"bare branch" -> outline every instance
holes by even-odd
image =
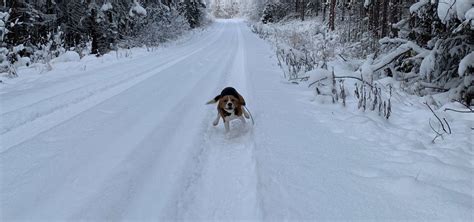
[[[333,78],[340,79],[349,78],[358,80],[368,85],[372,88],[374,88],[374,86],[370,83],[362,79],[362,78],[350,76],[336,76]]]
[[[444,111],[451,111],[461,113],[474,113],[474,110],[466,111],[468,110],[457,110],[449,108],[445,108]]]
[[[329,79],[327,78],[329,77],[326,77],[322,78],[313,82],[308,85],[308,88],[317,83],[323,80]]]
[[[431,128],[437,135],[433,140],[432,142],[434,142],[437,137],[442,136],[445,132],[446,134],[450,134],[452,133],[451,128],[449,124],[445,118],[443,118],[443,122],[434,111],[428,104],[429,103],[424,102],[424,103],[429,109],[436,118],[438,121],[440,126],[444,132],[444,133],[442,133],[434,129],[434,128],[431,124],[431,118],[429,122]]]
[[[456,100],[453,100],[461,104],[467,108],[471,111],[473,111],[474,113],[474,111],[471,107],[466,104],[465,105],[462,101],[454,99]]]
[[[462,101],[456,99],[452,100],[459,103],[468,109],[470,110],[457,110],[449,108],[445,108],[444,111],[451,111],[461,113],[474,113],[474,109],[473,109],[469,106],[468,105],[463,103]]]
[[[434,143],[437,138],[441,136],[442,138],[442,134],[440,133],[438,132],[440,131],[435,130],[431,123],[431,119],[429,119],[429,125],[433,132],[435,132],[436,136],[433,138],[432,143]]]
[[[443,119],[445,123],[448,128],[449,132],[447,133],[450,134],[452,133],[451,130],[450,126],[445,118],[443,118]]]

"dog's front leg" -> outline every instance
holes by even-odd
[[[227,132],[231,131],[230,130],[229,120],[227,119],[228,120],[224,119],[225,131]]]
[[[221,114],[217,113],[217,117],[216,118],[213,122],[213,125],[216,126],[218,125],[220,119],[220,115]]]
[[[245,116],[240,116],[239,118],[242,122],[244,125],[246,122],[246,121],[244,117]]]

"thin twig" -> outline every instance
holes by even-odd
[[[378,65],[380,66],[372,71],[375,72],[376,72],[385,67],[397,59],[401,56],[411,51],[413,49],[409,48],[407,49],[403,52],[393,58],[388,62],[384,63],[386,64],[380,65]],[[376,65],[375,63],[374,66]]]
[[[474,113],[474,111],[472,110],[466,111],[468,110],[457,110],[449,108],[445,108],[444,111],[451,111],[461,113]]]
[[[432,108],[427,104],[429,103],[424,102],[424,103],[430,110],[437,119],[439,122],[442,128],[445,133],[451,134],[451,132],[447,133],[449,132],[445,129],[443,122],[436,114]],[[446,120],[445,121],[447,125],[449,125]]]
[[[461,104],[470,110],[474,112],[474,111],[471,107],[466,104],[465,105],[462,101],[454,99],[456,100],[453,100]]]
[[[372,88],[374,88],[374,86],[370,83],[366,81],[361,78],[352,76],[335,76],[334,78],[338,79],[347,78],[355,79],[360,81],[368,85]]]
[[[289,81],[294,81],[299,80],[301,82],[303,81],[307,81],[309,78],[309,76],[304,76],[306,77],[297,77],[289,79]]]
[[[313,82],[308,85],[308,88],[317,83],[323,80],[328,79],[328,77],[323,77],[325,78],[322,78]]]
[[[456,99],[452,100],[459,103],[462,105],[468,109],[469,109],[469,111],[463,110],[457,110],[449,108],[445,108],[444,111],[451,111],[461,113],[474,113],[474,109],[473,109],[469,106],[468,105],[463,103],[462,101]]]
[[[449,131],[448,134],[451,134],[451,130],[450,126],[447,121],[446,118],[443,118],[443,119],[447,126]]]
[[[456,0],[455,0],[448,10],[447,9],[446,14],[443,20],[445,21],[447,17],[450,13],[449,14],[450,11],[456,3]],[[449,3],[444,3],[447,4]]]
[[[431,119],[429,119],[429,125],[433,132],[435,132],[436,136],[433,138],[432,143],[434,143],[437,138],[441,136],[442,138],[442,134],[440,133],[438,132],[440,131],[435,130],[431,123]]]
[[[422,87],[427,88],[439,90],[445,92],[446,92],[450,90],[444,88],[433,86],[429,86],[421,84]]]
[[[343,59],[343,61],[347,62],[347,59],[346,59],[340,54],[337,55]]]

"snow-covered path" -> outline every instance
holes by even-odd
[[[215,220],[258,220],[415,219],[473,219],[472,177],[472,150],[467,150],[463,162],[451,163],[434,154],[430,158],[423,153],[394,149],[398,146],[374,134],[371,140],[362,139],[362,132],[344,132],[350,128],[330,106],[317,107],[309,99],[312,95],[282,81],[270,47],[251,32],[244,22],[238,20],[218,21],[202,34],[185,43],[164,49],[154,54],[99,68],[24,85],[0,94],[1,142],[0,157],[1,171],[0,216],[3,222],[16,219],[39,220],[158,220],[162,219]],[[214,106],[204,106],[205,102],[214,97],[224,86],[234,86],[245,97],[256,122],[255,126],[233,122],[229,134],[224,134],[223,125],[214,128],[211,123],[216,114]],[[439,175],[419,175],[428,168],[427,174],[438,171]],[[360,125],[370,122],[359,116]]]

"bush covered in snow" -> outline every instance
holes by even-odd
[[[283,69],[285,77],[290,80],[294,80],[306,76],[305,73],[319,67],[327,68],[327,62],[335,57],[337,52],[340,50],[339,37],[333,33],[329,32],[327,28],[312,20],[301,23],[289,21],[266,25],[257,23],[252,26],[252,30],[263,38],[271,40],[274,44],[278,61],[278,65]]]
[[[205,14],[204,9],[206,6],[203,2],[202,0],[183,0],[179,2],[178,1],[177,8],[181,15],[185,17],[191,28],[194,28],[199,26],[204,22],[202,21],[206,18]]]
[[[289,5],[281,2],[277,2],[271,3],[273,2],[268,2],[265,6],[263,10],[263,14],[261,18],[261,20],[264,24],[269,23],[273,23],[278,22],[281,20],[288,14],[289,10]]]
[[[406,37],[402,40],[392,41],[394,38],[381,41],[382,49],[391,53],[396,52],[397,58],[387,61],[386,65],[400,82],[404,83],[405,87],[408,92],[414,93],[422,96],[442,92],[449,92],[450,99],[463,99],[468,92],[468,88],[474,84],[471,76],[474,75],[473,69],[466,66],[464,61],[468,61],[471,53],[474,49],[474,29],[469,25],[465,24],[466,17],[466,13],[473,8],[472,1],[468,0],[463,0],[453,1],[449,0],[439,1],[439,3],[421,0],[413,5],[410,9],[413,22],[411,34]],[[411,45],[411,47],[405,51],[397,51],[405,45]],[[380,59],[388,58],[384,54],[380,54]],[[471,101],[465,101],[467,104]]]
[[[427,0],[411,1],[385,1],[381,0],[361,1],[331,1],[312,1],[311,7],[304,6],[297,2],[288,8],[286,3],[270,1],[261,8],[263,14],[262,21],[253,26],[253,30],[263,38],[268,39],[275,44],[278,59],[286,77],[291,80],[305,78],[305,73],[316,67],[325,68],[328,60],[341,59],[351,64],[359,59],[366,59],[365,65],[359,64],[365,78],[377,79],[391,77],[400,82],[403,89],[410,93],[422,96],[440,93],[445,93],[451,99],[462,100],[466,103],[470,103],[471,89],[474,85],[472,54],[474,50],[474,9],[472,0],[454,0],[432,1]],[[305,18],[311,21],[294,22]],[[329,31],[334,27],[334,31]]]

